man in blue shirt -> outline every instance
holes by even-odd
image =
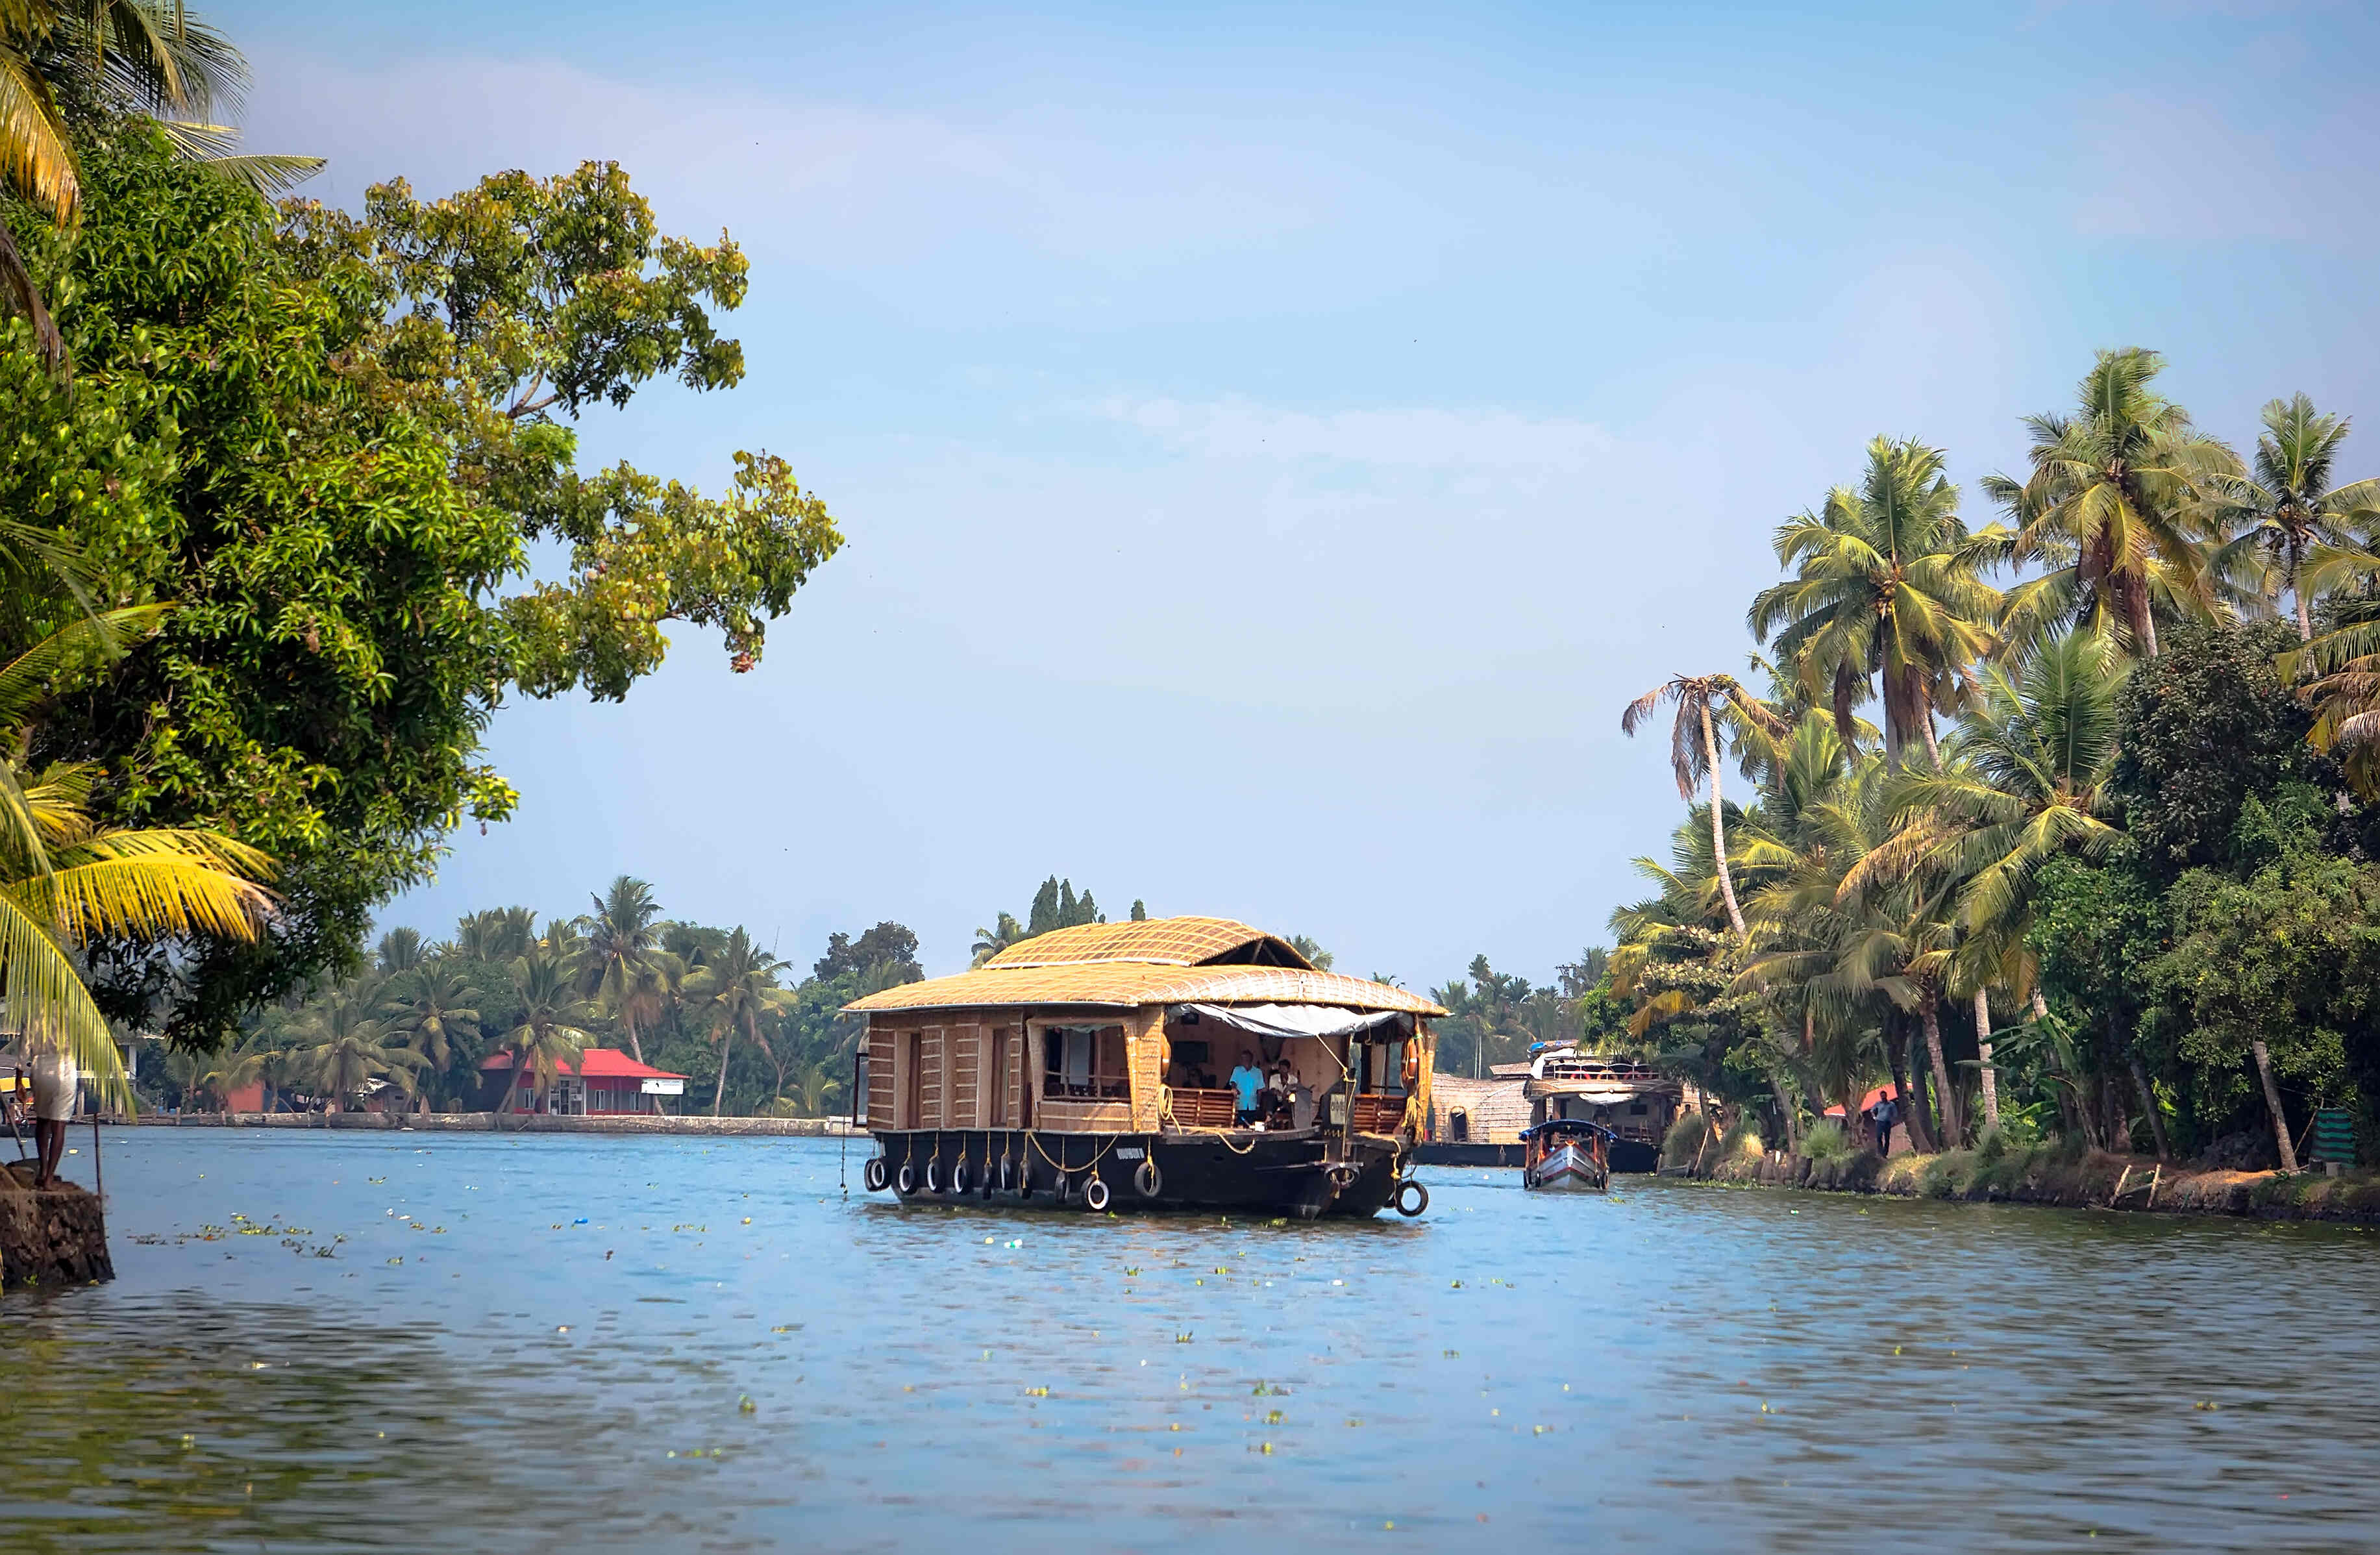
[[[1263,1085],[1263,1075],[1255,1062],[1254,1054],[1249,1050],[1241,1050],[1239,1063],[1230,1075],[1230,1083],[1235,1093],[1236,1123],[1242,1126],[1247,1126],[1256,1121],[1257,1114],[1257,1096]]]

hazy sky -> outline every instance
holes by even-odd
[[[462,909],[515,902],[567,913],[620,870],[650,878],[669,912],[751,929],[806,963],[831,930],[897,917],[919,930],[929,971],[963,966],[970,931],[1058,871],[1112,912],[1218,913],[1320,939],[1348,969],[1436,984],[1478,953],[1536,979],[1591,941],[1680,815],[1661,742],[1619,735],[1623,701],[1673,673],[1742,669],[1748,598],[1773,577],[1772,526],[1855,472],[1871,434],[1915,434],[1947,447],[1961,484],[2022,457],[2021,414],[2064,405],[2096,346],[2150,345],[2172,358],[2166,386],[2215,431],[2244,443],[2264,399],[2302,389],[2331,408],[2376,413],[2372,268],[2380,103],[2349,67],[2380,42],[2360,7],[2234,4],[1767,9],[1671,6],[941,7],[419,1],[386,7],[225,0],[210,7],[257,65],[250,147],[328,154],[324,199],[400,174],[439,194],[491,171],[618,159],[674,232],[734,235],[753,260],[743,386],[706,397],[664,385],[584,425],[584,451],[717,490],[741,446],[785,455],[850,536],[742,677],[697,633],[624,705],[517,703],[499,714],[491,745],[525,802],[510,825],[458,836],[440,878],[385,914],[441,933]],[[2350,444],[2348,477],[2380,471],[2379,428]]]

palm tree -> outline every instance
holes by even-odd
[[[795,1099],[803,1116],[815,1117],[824,1115],[828,1104],[844,1087],[844,1082],[829,1075],[823,1063],[814,1063],[806,1068],[797,1078]]]
[[[1026,929],[1012,914],[1002,912],[997,915],[995,927],[990,929],[979,928],[975,931],[971,964],[979,966],[993,956],[1028,938]]]
[[[1887,760],[1897,764],[1901,748],[1921,737],[1938,760],[1933,715],[1963,702],[1968,667],[1996,647],[1990,626],[2001,597],[1977,576],[1995,546],[1973,542],[1958,512],[1958,491],[1944,476],[1944,453],[1915,442],[1877,437],[1867,447],[1867,470],[1858,490],[1838,486],[1816,512],[1803,512],[1779,527],[1773,541],[1779,561],[1795,576],[1759,593],[1747,614],[1747,625],[1759,640],[1770,640],[1809,697],[1830,699],[1839,737],[1848,746],[1857,739],[1853,708],[1868,699],[1873,679],[1882,676]]]
[[[376,969],[384,977],[410,971],[421,964],[425,954],[422,938],[418,930],[407,927],[400,927],[388,930],[382,938],[376,950]]]
[[[660,912],[649,882],[623,874],[616,877],[604,895],[592,898],[595,909],[588,917],[587,954],[581,968],[581,991],[601,1000],[619,1020],[637,1062],[643,1063],[638,1020],[658,1009],[654,960],[662,954],[655,923]]]
[[[216,105],[236,103],[247,83],[246,63],[223,35],[190,13],[179,0],[0,0],[0,184],[64,228],[79,219],[81,192],[69,118],[74,112],[120,112],[150,116],[180,153],[269,194],[300,182],[324,164],[318,157],[230,155],[237,132],[206,120]],[[37,347],[53,366],[65,367],[66,349],[4,219],[0,221],[0,300],[31,321]]]
[[[329,1112],[342,1112],[346,1099],[366,1089],[374,1079],[387,1079],[409,1096],[415,1091],[415,1075],[425,1061],[420,1054],[402,1045],[376,1014],[379,989],[370,981],[353,983],[325,1007],[310,1013],[299,1028],[312,1041],[295,1054],[302,1073],[324,1096]]]
[[[463,1044],[477,1042],[480,1035],[480,1017],[471,990],[458,970],[433,961],[396,976],[388,986],[388,998],[382,1007],[391,1027],[433,1073],[443,1073],[457,1055],[467,1053]]]
[[[1709,821],[1718,878],[1730,921],[1740,942],[1749,938],[1729,867],[1724,828],[1718,745],[1714,722],[1714,709],[1724,710],[1764,729],[1773,729],[1778,720],[1762,703],[1750,696],[1732,676],[1722,674],[1699,676],[1676,676],[1633,701],[1622,713],[1621,731],[1632,737],[1640,724],[1648,722],[1660,703],[1673,700],[1677,706],[1671,742],[1672,769],[1682,798],[1691,803],[1706,773],[1712,788]]]
[[[2368,479],[2335,488],[2330,486],[2338,452],[2350,427],[2347,418],[2318,412],[2302,392],[2286,402],[2276,398],[2264,406],[2252,475],[2225,477],[2214,481],[2216,522],[2239,533],[2216,554],[2217,570],[2227,574],[2253,563],[2268,595],[2290,594],[2302,643],[2313,637],[2308,588],[2301,587],[2303,565],[2317,546],[2356,548],[2359,534],[2380,521],[2380,479]]]
[[[164,606],[103,612],[54,633],[0,669],[0,730],[16,732],[0,755],[0,976],[6,987],[10,1014],[32,1047],[61,1050],[98,1083],[110,1103],[129,1111],[132,1100],[113,1034],[91,996],[75,957],[96,942],[120,937],[155,940],[196,935],[253,941],[274,899],[259,882],[273,869],[267,856],[212,831],[195,828],[118,829],[102,826],[91,817],[91,795],[102,772],[97,763],[61,762],[36,771],[26,764],[27,725],[42,701],[123,638],[154,627]]]
[[[689,993],[698,998],[722,1047],[718,1080],[714,1090],[713,1117],[721,1115],[725,1075],[735,1035],[739,1026],[756,1044],[762,1042],[758,1027],[759,1016],[773,1006],[779,971],[786,965],[771,954],[760,951],[740,924],[730,935],[721,953],[689,979]]]
[[[233,1094],[269,1077],[269,1068],[284,1056],[280,1051],[250,1039],[216,1056],[213,1066],[195,1075],[195,1084],[214,1095],[220,1111],[228,1114]]]
[[[523,1011],[519,1022],[504,1038],[511,1058],[511,1075],[499,1116],[510,1114],[525,1074],[530,1075],[533,1096],[544,1096],[565,1066],[576,1063],[592,1039],[582,1024],[593,1018],[593,1008],[577,994],[568,963],[541,947],[533,946],[512,963],[511,977]]]
[[[2000,547],[2007,561],[2048,563],[2046,574],[2011,589],[2005,597],[2004,631],[2012,639],[2028,639],[2066,621],[2097,627],[2121,626],[2137,652],[2154,657],[2158,650],[2153,607],[2160,599],[2174,608],[2207,613],[2214,605],[2214,583],[2204,548],[2209,501],[2240,468],[2236,454],[2196,430],[2184,410],[2156,395],[2150,386],[2165,360],[2152,350],[2103,351],[2080,386],[2077,413],[2030,417],[2032,472],[2022,481],[1995,474],[1985,485],[2016,522]]]

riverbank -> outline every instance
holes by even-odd
[[[644,1115],[571,1116],[517,1115],[502,1119],[494,1112],[430,1113],[352,1112],[145,1113],[122,1122],[143,1126],[216,1127],[317,1130],[408,1131],[430,1133],[550,1133],[649,1136],[683,1135],[715,1136],[865,1136],[865,1131],[840,1118],[783,1118]]]
[[[114,1278],[100,1198],[76,1184],[61,1181],[40,1189],[33,1188],[31,1168],[15,1163],[0,1163],[0,1290],[92,1282]]]
[[[1706,1181],[1908,1197],[2380,1224],[2380,1173],[2362,1169],[2339,1173],[2198,1170],[2176,1163],[2094,1150],[2080,1153],[2054,1145],[1898,1155],[1887,1160],[1868,1151],[1816,1160],[1749,1152],[1728,1157],[1694,1174]]]

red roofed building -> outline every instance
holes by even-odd
[[[645,1065],[616,1049],[587,1048],[577,1065],[565,1063],[544,1098],[534,1097],[526,1080],[513,1099],[513,1112],[576,1115],[651,1114],[669,1112],[665,1099],[682,1096],[686,1076]],[[511,1079],[512,1053],[500,1051],[481,1063],[485,1106],[492,1111],[502,1109]]]

